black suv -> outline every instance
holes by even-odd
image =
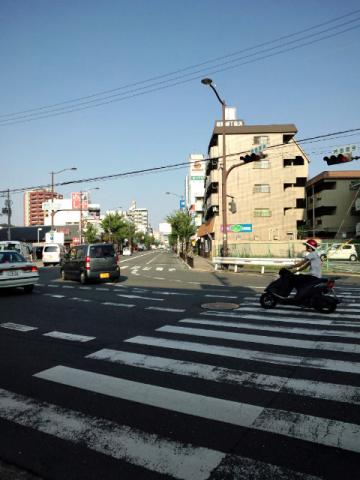
[[[105,280],[118,281],[120,277],[120,269],[118,265],[118,257],[115,252],[113,244],[101,243],[95,244],[84,244],[72,247],[67,255],[66,253],[61,263],[61,277],[63,280],[72,279],[77,279],[83,284],[90,280]]]

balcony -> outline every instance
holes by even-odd
[[[205,175],[206,173],[206,176],[210,175],[210,172],[218,168],[218,158],[212,158],[207,161]]]
[[[204,199],[204,203],[206,203],[209,197],[214,194],[218,194],[219,189],[219,185],[218,182],[210,182],[205,192]]]

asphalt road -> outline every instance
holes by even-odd
[[[20,291],[0,292],[0,460],[21,470],[7,478],[24,478],[26,471],[43,479],[147,479],[290,479],[355,479],[360,466],[360,282],[352,277],[338,281],[338,293],[345,299],[336,313],[329,316],[285,306],[266,312],[259,307],[258,296],[272,276],[191,271],[173,254],[156,251],[121,258],[121,282],[83,285],[76,282],[60,280],[58,267],[41,268],[39,282],[31,296]],[[237,303],[237,310],[215,309],[219,303]],[[214,308],[203,309],[211,302]]]

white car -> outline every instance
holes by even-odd
[[[123,252],[122,252],[124,256],[131,256],[132,254],[131,249],[126,247],[126,248],[123,249]]]
[[[13,250],[8,250],[4,251],[0,251],[0,288],[23,287],[26,293],[31,293],[35,284],[38,282],[39,278],[38,268],[33,263],[29,262],[19,253]]]
[[[320,250],[319,253],[322,260],[345,260],[356,261],[358,258],[358,256],[355,245],[349,244],[334,243],[328,250]]]

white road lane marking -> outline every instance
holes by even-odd
[[[156,267],[156,271],[163,271],[164,268],[162,267]]]
[[[9,322],[3,322],[5,323],[0,323],[0,327],[13,330],[25,332],[35,330],[36,330],[39,328],[26,325]]]
[[[125,266],[122,265],[120,266],[121,270],[127,269],[129,266],[130,265],[123,265]]]
[[[209,478],[212,470],[216,468],[225,456],[225,453],[214,450],[174,441],[163,437],[113,422],[105,419],[88,416],[78,411],[63,408],[53,404],[41,402],[0,388],[0,418],[67,441],[85,446],[89,449],[120,460],[169,476],[184,480],[205,480]]]
[[[201,320],[190,318],[179,320],[179,323],[216,326],[241,329],[241,328],[259,331],[279,332],[286,333],[316,336],[325,337],[323,336],[356,339],[360,339],[360,331],[356,332],[352,331],[340,330],[329,328],[324,329],[300,327],[294,326],[287,327],[270,325],[270,326],[248,323],[242,321],[241,323],[237,322],[209,320]]]
[[[92,300],[88,299],[81,298],[77,297],[71,297],[70,300],[78,301],[88,303],[88,302],[92,302]]]
[[[59,285],[49,284],[48,283],[47,287],[52,288],[59,288]]]
[[[103,349],[86,356],[86,358],[111,362],[124,365],[197,378],[220,383],[234,384],[249,388],[256,388],[262,390],[287,393],[298,396],[302,396],[360,405],[360,387],[309,380],[283,377],[257,373],[221,367],[212,365],[167,358],[108,349]]]
[[[128,294],[117,294],[117,296],[132,299],[150,300],[153,301],[164,301],[164,299],[158,298],[146,297],[138,295]]]
[[[87,286],[80,286],[79,289],[82,290],[91,290],[91,287]]]
[[[163,311],[172,312],[181,312],[179,313],[185,312],[185,309],[168,308],[162,307],[157,307],[149,306],[151,307],[147,307],[144,309],[149,310]]]
[[[120,307],[131,308],[136,306],[132,304],[127,304],[112,302],[102,302],[102,305],[104,305]]]
[[[54,294],[46,293],[43,295],[48,296],[49,296],[53,298],[59,298],[57,299],[65,298],[65,295],[58,294]]]
[[[63,285],[62,288],[65,289],[73,289],[76,287],[69,285]]]
[[[279,365],[296,366],[304,368],[311,368],[341,372],[359,374],[360,368],[360,362],[355,362],[314,357],[303,357],[300,355],[295,355],[279,354],[272,352],[249,350],[241,348],[227,347],[201,343],[167,339],[155,337],[139,336],[125,340],[125,342],[170,349],[203,353],[209,355],[215,355],[252,361]]]
[[[332,320],[320,320],[316,318],[310,319],[297,318],[293,318],[277,316],[271,316],[267,314],[263,313],[262,315],[249,314],[245,313],[241,314],[240,313],[236,313],[213,311],[209,311],[207,312],[201,312],[201,315],[206,316],[218,317],[223,318],[232,318],[257,320],[265,322],[293,323],[307,325],[338,325]]]
[[[211,330],[205,329],[181,327],[169,325],[168,324],[155,330],[159,332],[175,333],[183,335],[188,335],[219,339],[230,340],[266,345],[270,345],[315,350],[325,350],[360,354],[360,345],[347,343],[306,340],[302,340],[291,338],[257,335],[224,331]]]
[[[188,293],[177,292],[165,291],[152,291],[152,294],[161,295],[166,295],[185,296],[189,296],[193,294]]]
[[[52,331],[47,333],[43,334],[43,336],[47,336],[49,337],[62,339],[71,341],[86,342],[90,341],[96,338],[97,337],[86,336],[68,333],[64,332],[56,331]]]
[[[95,290],[100,291],[110,291],[110,290],[109,288],[97,287],[96,286]]]
[[[147,271],[151,270],[152,267],[146,267],[142,268],[143,271]]]
[[[221,295],[211,294],[206,294],[205,297],[220,298],[222,298],[235,299],[239,297],[235,296]]]
[[[320,318],[324,316],[314,311],[300,311],[302,310],[297,311],[295,310],[287,311],[283,309],[276,309],[271,311],[278,315],[282,315],[303,316],[310,316]],[[241,307],[233,311],[264,313],[262,314],[266,315],[266,310],[260,307],[256,308],[257,307]],[[331,313],[331,318],[333,319],[337,318],[344,319],[345,315],[342,313]],[[346,315],[346,319],[351,319],[358,320],[360,312],[357,309],[358,315]]]
[[[134,381],[59,365],[33,375],[37,378],[88,391],[175,412],[227,423],[233,425],[269,432],[318,444],[355,452],[360,452],[360,425],[283,410],[227,400],[215,397],[211,397]]]
[[[339,307],[335,310],[339,313],[337,314],[344,313],[359,313],[360,316],[360,310],[358,309],[351,309],[355,305],[351,304],[350,303],[348,308],[343,308]],[[238,311],[245,309],[244,308],[253,306],[256,307],[261,308],[261,310],[265,310],[260,306],[259,302],[243,302],[245,303],[241,303],[240,307],[235,310],[239,310]],[[277,310],[286,311],[290,313],[294,312],[294,306],[277,304],[276,307]],[[312,313],[316,313],[315,309]],[[333,315],[335,314],[330,314]]]

